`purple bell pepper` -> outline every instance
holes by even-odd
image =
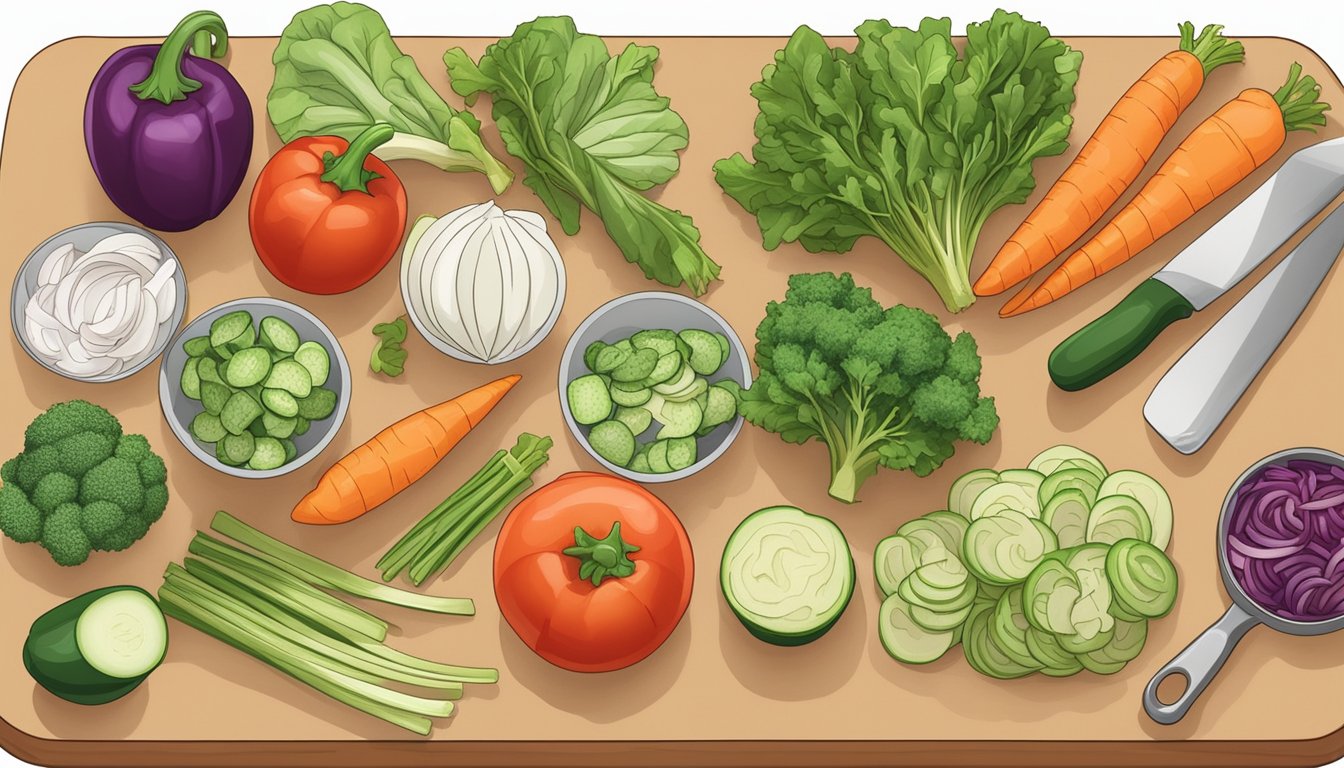
[[[84,123],[85,143],[92,167],[108,198],[127,215],[149,228],[165,231],[186,231],[218,216],[233,199],[245,177],[253,142],[253,114],[245,92],[224,67],[198,54],[220,59],[227,51],[227,30],[222,19],[211,11],[197,11],[184,18],[161,45],[132,46],[115,52],[93,78],[85,106]],[[186,55],[189,45],[197,55]]]

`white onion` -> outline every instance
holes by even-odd
[[[57,369],[77,378],[97,378],[115,375],[150,359],[176,308],[178,299],[174,277],[178,262],[166,256],[151,239],[136,233],[121,233],[104,238],[82,254],[71,244],[60,245],[45,257],[38,270],[37,285],[25,306],[24,328],[29,346],[37,356]]]
[[[531,211],[503,211],[491,201],[461,208],[437,218],[423,217],[413,226],[402,260],[402,288],[408,311],[417,326],[442,348],[469,359],[487,363],[503,362],[535,344],[550,330],[564,295],[564,267],[558,250],[546,231],[545,219]]]

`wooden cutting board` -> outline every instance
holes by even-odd
[[[1043,311],[1001,321],[994,299],[948,317],[929,288],[892,254],[870,239],[847,255],[813,255],[794,245],[764,253],[755,222],[715,186],[709,165],[751,145],[755,104],[747,91],[783,40],[772,38],[649,38],[663,50],[655,84],[691,126],[680,174],[655,196],[695,217],[707,252],[723,265],[723,279],[706,298],[750,344],[767,300],[779,298],[791,272],[848,269],[884,303],[904,302],[937,312],[950,329],[974,332],[984,357],[983,390],[996,397],[1003,425],[988,446],[963,445],[936,475],[882,472],[863,487],[862,503],[848,508],[827,498],[825,448],[786,445],[776,436],[748,426],[722,460],[691,479],[655,488],[686,523],[698,558],[694,599],[681,625],[656,655],[623,672],[584,676],[553,668],[526,650],[498,615],[489,578],[496,522],[429,591],[475,598],[477,616],[437,620],[388,608],[397,647],[448,662],[500,667],[500,685],[468,692],[456,715],[424,741],[321,696],[221,643],[174,622],[168,659],[147,684],[117,703],[92,710],[60,701],[34,686],[19,661],[29,621],[58,602],[103,584],[128,583],[156,589],[166,562],[181,560],[191,535],[220,507],[287,541],[363,574],[412,523],[522,430],[553,435],[557,444],[539,482],[576,468],[596,469],[562,425],[556,385],[557,364],[569,334],[593,309],[616,295],[655,287],[622,259],[591,215],[573,239],[553,230],[570,274],[563,314],[547,342],[515,364],[489,368],[451,361],[414,336],[405,376],[387,381],[367,371],[371,325],[403,313],[395,264],[356,292],[328,298],[298,294],[275,281],[256,260],[247,231],[245,205],[255,176],[280,143],[264,116],[275,38],[234,40],[228,66],[252,98],[257,137],[248,180],[225,214],[191,232],[164,235],[183,261],[190,288],[188,319],[227,299],[264,294],[296,302],[320,316],[341,339],[355,374],[350,415],[324,457],[284,478],[252,482],[224,477],[194,460],[169,432],[158,407],[157,364],[117,384],[80,385],[51,374],[26,357],[11,334],[0,345],[0,453],[18,453],[23,425],[52,402],[86,397],[115,411],[129,431],[145,433],[168,462],[172,499],[166,516],[132,549],[64,570],[35,545],[0,544],[0,586],[6,617],[0,636],[0,743],[22,758],[46,764],[167,765],[249,760],[297,765],[460,763],[879,763],[892,761],[1017,763],[1148,762],[1317,764],[1344,753],[1344,718],[1336,694],[1344,685],[1344,635],[1294,638],[1254,629],[1190,715],[1176,727],[1156,726],[1142,712],[1139,693],[1151,674],[1222,613],[1228,602],[1216,573],[1214,525],[1227,486],[1254,460],[1279,449],[1307,445],[1341,449],[1344,417],[1333,403],[1344,375],[1338,330],[1344,326],[1344,278],[1333,274],[1269,365],[1206,448],[1194,456],[1179,456],[1144,425],[1140,407],[1159,377],[1271,264],[1192,319],[1175,326],[1125,370],[1085,392],[1065,393],[1049,384],[1044,359],[1057,342],[1110,306],[1254,189],[1293,150],[1344,132],[1336,115],[1317,135],[1297,133],[1267,167],[1123,268]],[[1038,450],[1061,441],[1098,453],[1109,466],[1143,470],[1167,486],[1177,512],[1171,554],[1182,580],[1174,614],[1153,624],[1143,654],[1117,675],[995,681],[974,674],[957,651],[924,668],[890,660],[878,642],[871,558],[875,543],[906,520],[943,506],[950,481],[971,468],[1023,466]],[[0,255],[11,276],[30,249],[50,234],[80,222],[124,218],[102,193],[87,163],[80,130],[85,85],[109,53],[139,40],[79,38],[50,45],[28,64],[15,87],[0,164],[0,206],[7,224]],[[717,593],[718,560],[728,533],[749,511],[785,501],[835,519],[849,537],[858,566],[858,592],[837,627],[815,644],[797,648],[769,647],[746,634]],[[333,529],[294,525],[287,512],[328,464],[392,420],[505,373],[525,377],[500,408],[425,480],[366,518]],[[1069,41],[1085,53],[1070,151],[1035,165],[1047,187],[1126,87],[1176,42],[1170,38],[1077,38]],[[1287,39],[1246,39],[1247,64],[1219,69],[1157,154],[1164,158],[1197,122],[1245,87],[1277,88],[1293,60],[1324,83],[1324,97],[1344,110],[1344,87],[1315,53]],[[489,197],[484,178],[400,162],[412,215],[439,214]],[[488,39],[409,38],[399,41],[440,93],[451,94],[440,55],[456,44],[478,57]],[[972,274],[977,274],[1029,207],[1011,205],[992,217],[981,238]],[[517,182],[501,199],[505,208],[545,209]],[[507,159],[483,101],[475,110],[491,151]]]

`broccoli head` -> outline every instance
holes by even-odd
[[[879,468],[908,469],[921,477],[932,472],[953,454],[956,441],[988,442],[999,422],[993,399],[981,397],[978,383],[982,364],[974,338],[964,331],[953,340],[930,313],[900,305],[883,309],[868,289],[857,286],[849,274],[816,273],[791,276],[784,301],[768,303],[765,317],[758,327],[755,359],[760,372],[751,389],[742,391],[741,413],[747,420],[797,444],[814,438],[826,443],[830,454],[831,496],[852,503],[861,484]]]
[[[104,408],[82,401],[56,404],[32,421],[25,433],[24,452],[0,466],[0,532],[21,543],[39,542],[59,565],[74,566],[86,561],[91,550],[115,551],[125,549],[139,540],[162,515],[168,503],[165,465],[144,436],[123,434],[119,421]]]

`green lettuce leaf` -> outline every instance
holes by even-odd
[[[485,174],[497,195],[507,189],[514,174],[487,151],[480,138],[480,123],[469,112],[453,110],[425,79],[412,58],[400,52],[380,14],[358,3],[339,2],[311,8],[296,14],[283,33],[273,56],[275,77],[267,102],[268,115],[280,138],[287,142],[301,136],[332,135],[351,140],[376,121],[392,125],[396,131],[394,138],[374,151],[382,160],[417,159],[452,172],[477,172]]]
[[[545,17],[520,25],[511,36],[491,45],[477,63],[460,48],[447,51],[444,58],[454,89],[472,105],[481,92],[492,96],[494,118],[509,152],[526,165],[525,184],[533,190],[571,236],[579,230],[582,207],[596,213],[627,260],[638,265],[649,278],[674,287],[684,283],[698,295],[719,275],[719,268],[699,246],[700,233],[690,218],[653,202],[639,194],[670,180],[679,169],[679,151],[687,145],[688,131],[684,122],[652,85],[657,48],[632,44],[613,57],[600,37],[578,33],[569,17]]]
[[[858,42],[853,52],[831,47],[812,29],[800,26],[751,90],[759,105],[751,162],[739,154],[715,163],[716,179],[726,193],[756,216],[766,249],[797,241],[810,252],[846,252],[864,235],[880,238],[933,286],[949,311],[958,312],[974,302],[967,273],[981,227],[992,212],[1007,204],[1024,202],[1035,186],[1030,165],[1035,158],[1062,153],[1066,149],[1081,54],[1018,14],[997,10],[988,22],[969,25],[963,54],[959,56],[951,40],[951,20],[927,18],[914,30],[870,20],[857,28]]]

